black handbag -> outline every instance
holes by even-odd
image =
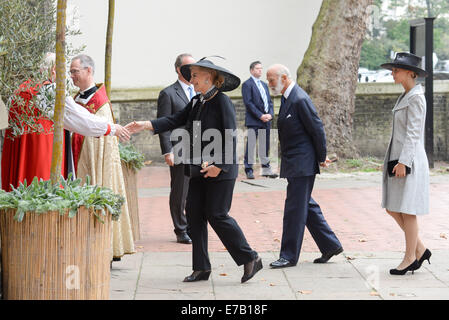
[[[387,171],[389,176],[392,177],[396,175],[393,172],[393,168],[398,164],[398,160],[390,160],[392,161],[388,161],[387,166]],[[405,166],[406,170],[406,175],[411,173],[411,168],[407,166]]]

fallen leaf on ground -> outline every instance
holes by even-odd
[[[355,258],[353,257],[347,256],[346,259],[349,260],[355,260]]]
[[[447,239],[447,238],[446,234],[442,233],[440,234],[440,238]]]
[[[299,293],[304,294],[311,294],[312,292],[313,291],[305,290],[302,290],[298,291]]]
[[[367,242],[367,240],[365,239],[360,239],[357,241],[362,242]]]
[[[276,238],[272,241],[279,242],[280,242],[280,240]]]
[[[145,160],[144,165],[150,165],[152,162],[152,160],[148,160],[150,161],[146,161]]]
[[[372,296],[380,296],[380,294],[376,291],[371,291],[370,294]]]
[[[223,276],[227,276],[227,274],[225,273],[221,273],[218,275]]]
[[[274,283],[270,283],[270,286],[275,286],[275,284]]]
[[[135,248],[139,249],[143,249],[145,247],[143,246],[138,246]]]

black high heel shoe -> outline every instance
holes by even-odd
[[[405,268],[401,270],[395,269],[390,269],[390,274],[393,275],[405,275],[408,271],[412,271],[412,275],[413,274],[415,273],[413,272],[419,268],[419,265],[418,260],[415,260],[412,264]]]
[[[430,265],[430,258],[432,254],[430,250],[428,249],[427,248],[421,257],[418,261],[418,266],[419,264],[418,268],[420,268],[422,264],[426,259]]]
[[[182,281],[185,282],[193,282],[203,280],[208,280],[211,273],[211,270],[207,271],[194,271],[190,276],[184,277],[186,278]]]

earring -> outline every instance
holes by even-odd
[[[209,82],[206,78],[205,83],[205,84],[209,84]]]

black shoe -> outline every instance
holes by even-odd
[[[426,259],[430,265],[430,258],[432,254],[430,250],[428,249],[427,248],[421,257],[418,261],[418,268],[420,268],[422,264]]]
[[[190,276],[184,277],[186,278],[182,281],[185,282],[193,282],[203,280],[208,280],[211,273],[211,270],[207,271],[194,271]]]
[[[413,272],[419,268],[419,265],[418,260],[415,260],[413,263],[404,269],[400,270],[396,269],[390,269],[390,274],[393,275],[405,275],[408,271],[412,271],[412,275],[413,274],[415,273]]]
[[[121,261],[121,257],[113,257],[113,260],[112,261],[116,262]]]
[[[295,266],[297,264],[294,264],[291,262],[283,258],[278,259],[278,260],[271,263],[270,262],[270,267],[273,268],[282,268]]]
[[[252,171],[247,171],[246,173],[247,179],[255,179],[254,175]]]
[[[182,233],[178,235],[176,235],[177,237],[177,242],[180,243],[187,244],[191,244],[192,242],[191,238],[186,234],[188,233]]]
[[[343,252],[343,248],[341,247],[339,247],[339,248],[335,250],[325,254],[324,255],[323,253],[321,257],[314,260],[314,263],[325,263],[329,261],[332,257],[337,255]]]
[[[244,265],[244,274],[241,279],[241,283],[243,283],[249,280],[259,271],[263,268],[262,261],[260,257],[255,258],[255,259]]]

